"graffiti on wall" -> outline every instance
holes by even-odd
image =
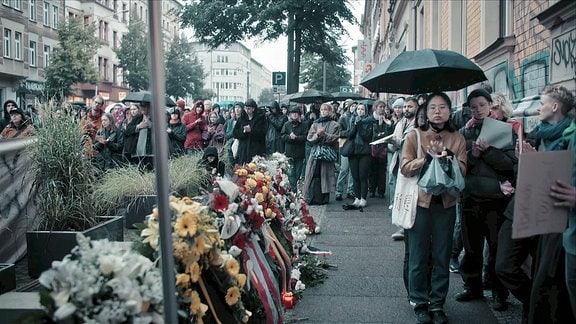
[[[576,71],[576,28],[559,36],[552,40],[551,48],[550,67],[550,79],[551,83],[555,83],[567,80],[575,79]]]

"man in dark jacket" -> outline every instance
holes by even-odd
[[[281,135],[282,140],[285,142],[285,155],[291,159],[292,167],[289,176],[289,181],[293,192],[297,193],[297,183],[302,173],[302,170],[304,166],[305,148],[305,144],[307,137],[308,127],[301,120],[301,112],[299,108],[294,106],[289,109],[289,120],[285,122],[282,128]]]
[[[281,137],[281,132],[284,125],[288,120],[288,117],[281,112],[279,104],[276,100],[269,106],[265,107],[268,124],[268,127],[266,137],[266,153],[271,154],[275,152],[284,152],[284,141]]]

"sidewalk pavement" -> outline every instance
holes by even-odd
[[[285,323],[416,323],[414,312],[408,301],[402,278],[402,272],[404,253],[404,242],[394,241],[390,237],[397,229],[391,222],[387,205],[388,199],[376,198],[369,198],[367,207],[362,212],[357,210],[344,211],[341,205],[352,202],[346,199],[340,202],[334,201],[333,196],[329,205],[319,206],[310,206],[310,211],[321,228],[321,233],[311,237],[310,245],[323,250],[330,250],[332,255],[326,257],[328,263],[336,265],[337,269],[330,269],[327,278],[323,284],[305,290],[302,298],[293,308],[285,313]],[[511,296],[509,300],[511,303],[507,311],[499,312],[491,310],[491,291],[484,291],[486,299],[462,303],[455,301],[454,295],[462,290],[462,280],[460,274],[452,274],[445,309],[450,323],[483,324],[497,323],[516,324],[521,322],[521,304]]]

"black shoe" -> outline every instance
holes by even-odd
[[[465,302],[473,300],[480,299],[484,298],[482,292],[474,292],[468,289],[466,289],[461,292],[455,295],[455,299],[460,302]]]
[[[417,323],[422,324],[432,323],[432,318],[430,315],[430,314],[426,308],[422,308],[422,309],[415,310],[416,320],[417,318]]]
[[[355,199],[356,198],[354,194],[352,193],[348,193],[347,196],[348,199]]]
[[[444,311],[440,310],[436,310],[438,311],[432,311],[432,322],[435,324],[444,324],[448,323],[448,319]]]
[[[455,258],[451,258],[449,266],[449,271],[452,273],[459,273],[459,266],[460,268],[459,262],[457,257]]]
[[[498,297],[493,298],[493,302],[492,307],[495,311],[504,311],[508,309],[508,303],[505,297],[500,297],[496,296]]]
[[[340,194],[336,194],[335,199],[337,201],[342,201],[342,195]]]

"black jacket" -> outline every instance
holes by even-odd
[[[357,117],[352,117],[350,120],[350,125],[348,137],[348,140],[354,142],[354,148],[353,152],[348,156],[361,155],[370,155],[371,153],[370,143],[372,139],[373,135],[373,127],[375,120],[370,114],[370,116],[366,116],[361,119],[357,122]]]
[[[172,130],[171,133],[168,133],[169,143],[169,152],[171,157],[179,156],[184,154],[185,150],[184,149],[184,142],[186,138],[187,132],[186,126],[181,122],[174,124],[168,123],[168,128]]]
[[[281,136],[281,132],[284,125],[288,120],[287,116],[286,116],[281,113],[276,113],[272,112],[268,117],[268,127],[266,137],[266,151],[269,155],[275,152],[284,152],[284,142]]]
[[[240,117],[237,121],[234,127],[233,133],[233,137],[239,140],[238,150],[235,163],[242,165],[243,164],[251,162],[252,158],[257,155],[262,156],[265,154],[266,147],[265,140],[267,125],[266,117],[259,109],[255,109],[253,117],[250,121],[245,111],[243,111]],[[251,131],[248,133],[244,133],[244,125],[250,125]]]
[[[305,156],[305,144],[307,140],[308,128],[309,128],[307,124],[301,121],[296,122],[288,121],[284,123],[282,130],[281,136],[285,143],[285,148],[284,152],[287,157],[295,159],[303,159]],[[292,132],[296,135],[296,138],[292,139],[289,137]]]

